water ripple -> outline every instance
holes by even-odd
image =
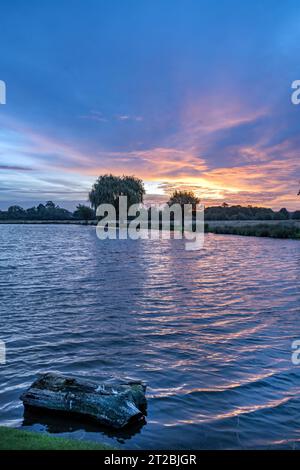
[[[7,364],[0,367],[0,424],[26,427],[65,435],[80,434],[80,438],[104,441],[125,448],[205,448],[299,448],[300,397],[299,382],[300,368],[291,364],[291,343],[300,336],[300,254],[298,241],[207,235],[204,250],[187,253],[182,240],[146,241],[98,241],[94,228],[81,226],[1,226],[0,230],[0,290],[1,312],[0,337],[7,344]],[[136,377],[148,382],[149,405],[147,423],[144,427],[117,434],[95,426],[53,417],[24,415],[19,396],[34,379],[37,373],[50,370],[78,375],[101,381],[116,377]]]

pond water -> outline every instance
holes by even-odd
[[[121,240],[98,241],[94,227],[64,225],[0,225],[0,340],[5,341],[7,349],[7,363],[0,366],[0,424],[83,439],[105,442],[117,447],[129,449],[235,449],[258,448],[300,448],[300,366],[292,364],[292,342],[300,338],[300,245],[298,241],[215,235],[206,235],[204,248],[199,251],[186,251],[182,240],[147,241]],[[147,424],[115,433],[91,423],[43,414],[25,413],[19,396],[33,382],[38,372],[56,371],[102,381],[115,377],[144,379],[148,384],[148,409]]]

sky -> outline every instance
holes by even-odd
[[[291,83],[300,78],[300,1],[248,0],[43,0],[0,0],[0,80],[6,81],[7,103],[0,106],[0,208],[4,209],[13,204],[29,207],[43,201],[52,200],[63,207],[72,208],[87,201],[89,191],[97,176],[108,173],[134,175],[143,179],[149,201],[164,201],[174,189],[194,190],[206,206],[222,203],[256,205],[295,210],[300,206],[297,194],[299,187],[300,107],[291,103]]]

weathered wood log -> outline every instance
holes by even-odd
[[[141,382],[130,382],[115,384],[104,383],[100,385],[86,380],[51,373],[47,373],[40,376],[21,397],[25,407],[35,407],[58,411],[83,415],[87,417],[92,418],[101,424],[115,428],[122,428],[131,422],[142,419],[146,406],[146,400],[145,396],[146,386]]]

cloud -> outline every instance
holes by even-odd
[[[102,113],[98,111],[95,111],[91,110],[88,114],[82,115],[79,116],[80,119],[84,119],[85,120],[99,122],[99,123],[108,122],[108,118],[104,117]]]
[[[14,171],[33,171],[33,168],[26,167],[13,165],[1,165],[0,163],[0,172],[1,170]]]
[[[81,119],[88,121],[96,122],[101,123],[106,123],[115,121],[118,122],[141,122],[143,121],[143,117],[138,115],[120,114],[110,116],[106,115],[106,117],[102,112],[98,111],[92,110],[85,114],[83,114],[78,116],[80,120]]]
[[[123,115],[118,115],[114,118],[119,121],[135,121],[139,122],[143,121],[143,117],[141,116],[133,116],[125,114]]]
[[[202,172],[201,178],[193,178],[188,181],[170,181],[162,182],[160,186],[163,191],[169,194],[177,189],[190,190],[194,191],[202,200],[206,205],[217,204],[225,201],[232,204],[247,204],[266,205],[276,208],[280,208],[285,205],[291,208],[296,209],[299,203],[297,197],[297,193],[299,186],[299,169],[294,157],[280,160],[270,161],[259,166],[251,164],[242,167],[220,168]]]
[[[286,205],[290,208],[297,208],[298,202],[297,196],[299,176],[298,154],[299,136],[297,125],[289,129],[289,123],[292,119],[286,111],[281,114],[271,108],[252,109],[236,97],[228,97],[228,102],[220,102],[220,107],[213,108],[208,101],[186,103],[180,114],[180,126],[171,134],[164,138],[159,146],[131,145],[119,150],[112,150],[87,139],[83,141],[77,137],[60,139],[38,131],[34,128],[14,120],[7,120],[2,123],[7,130],[6,139],[2,139],[0,146],[3,156],[7,150],[9,161],[14,161],[13,167],[21,169],[21,160],[28,161],[28,168],[35,168],[35,180],[26,181],[10,177],[10,182],[16,182],[16,194],[21,186],[22,194],[30,193],[30,185],[40,189],[44,186],[49,195],[56,191],[58,195],[66,194],[66,198],[74,196],[67,186],[74,186],[80,181],[79,193],[87,193],[94,179],[100,174],[106,173],[121,174],[133,174],[146,181],[156,182],[160,194],[155,195],[159,198],[163,198],[175,189],[190,189],[195,191],[206,204],[215,204],[225,201],[231,203],[269,205],[276,208]],[[102,119],[102,114],[98,111],[90,111],[92,120]],[[8,170],[10,166],[9,162],[4,161],[3,166]],[[59,182],[62,172],[65,180],[62,184]],[[124,115],[122,120],[129,121],[129,115]]]

